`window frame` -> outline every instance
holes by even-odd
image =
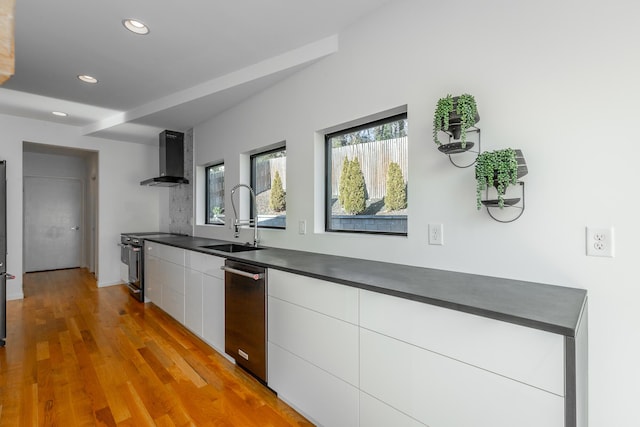
[[[250,154],[249,159],[249,163],[250,185],[254,192],[256,191],[256,182],[257,178],[255,172],[255,165],[254,163],[256,158],[278,152],[283,151],[285,152],[284,158],[286,159],[286,142],[275,147],[266,149],[262,151],[257,151]],[[285,215],[285,224],[283,227],[277,226],[261,225],[258,221],[258,228],[280,230],[286,230],[286,213]],[[252,217],[254,211],[253,200],[250,200],[250,212]],[[260,214],[258,211],[257,215],[259,218]],[[256,198],[258,195],[256,192]]]
[[[373,230],[356,230],[334,229],[330,226],[333,217],[331,205],[332,193],[332,178],[331,174],[332,168],[332,156],[330,140],[335,137],[341,135],[355,132],[366,129],[401,120],[408,120],[408,114],[405,110],[404,112],[395,114],[368,122],[329,133],[324,135],[325,173],[324,180],[325,191],[324,200],[325,232],[334,233],[365,234],[391,236],[399,236],[408,237],[408,227],[406,232],[375,231]],[[407,216],[407,223],[408,221],[408,213]]]
[[[210,212],[209,214],[210,206],[210,187],[209,172],[212,168],[216,168],[221,166],[224,167],[225,165],[224,161],[220,161],[206,166],[205,169],[205,225],[222,226],[226,226],[226,214],[222,223],[215,223],[210,221]],[[224,196],[226,192],[225,185],[223,182],[223,203],[224,201]],[[225,211],[226,213],[226,206]]]

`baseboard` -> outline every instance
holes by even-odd
[[[21,291],[20,293],[17,293],[7,294],[7,298],[6,296],[7,301],[12,300],[17,300],[24,299],[24,295]]]
[[[124,283],[121,281],[109,281],[107,282],[99,282],[97,285],[97,287],[102,288],[100,287],[105,287],[118,285],[122,285]]]

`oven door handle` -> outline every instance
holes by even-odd
[[[264,274],[260,273],[254,273],[248,272],[241,270],[232,268],[225,266],[221,266],[220,269],[226,272],[239,275],[241,276],[250,278],[256,281],[260,280],[260,279],[264,278]]]
[[[131,284],[127,284],[127,286],[132,294],[138,294],[142,291]]]

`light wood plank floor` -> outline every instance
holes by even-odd
[[[24,282],[24,300],[7,302],[7,345],[0,350],[0,426],[292,426],[312,425],[254,379],[213,350],[155,306],[136,302],[128,294],[124,286],[97,288],[93,276],[83,269],[26,274]]]

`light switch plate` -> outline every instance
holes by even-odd
[[[299,223],[299,234],[303,235],[306,234],[306,220],[300,220]]]

